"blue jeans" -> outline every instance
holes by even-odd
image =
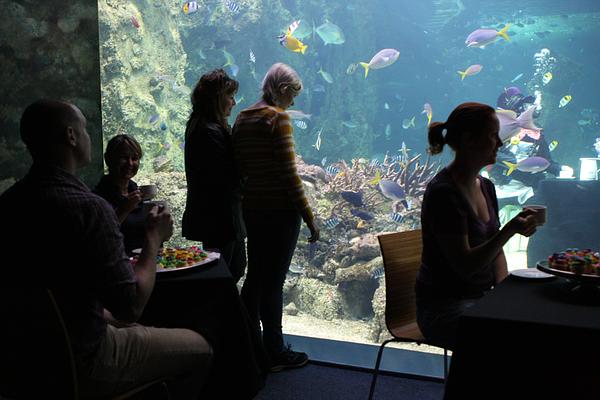
[[[248,311],[253,328],[260,333],[260,323],[262,323],[262,334],[264,346],[269,356],[275,356],[282,352],[284,347],[282,328],[283,286],[295,249],[299,234],[301,219],[300,214],[294,210],[244,210],[244,217],[247,233],[247,245],[248,265],[246,277],[242,288],[241,297]]]

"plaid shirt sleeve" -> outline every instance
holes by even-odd
[[[99,299],[103,306],[114,314],[129,314],[132,310],[136,293],[137,281],[129,259],[124,250],[123,239],[115,212],[107,201],[96,195],[91,193],[85,201],[87,206],[83,208],[82,217],[79,221],[81,225],[82,241],[87,260],[92,264],[88,266],[93,269],[93,275],[96,280],[93,284],[99,295]]]

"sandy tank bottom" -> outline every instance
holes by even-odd
[[[284,314],[283,319],[283,331],[287,334],[317,338],[342,341],[354,343],[369,344],[378,346],[382,343],[377,343],[369,340],[368,323],[364,321],[356,321],[339,319],[330,321],[325,320],[303,313],[293,316]],[[443,354],[443,349],[431,346],[423,345],[419,345],[412,343],[391,343],[385,347],[392,347],[424,352],[439,354]]]

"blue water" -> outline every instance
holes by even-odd
[[[376,169],[364,166],[379,165],[385,155],[399,157],[401,148],[411,149],[398,168],[405,168],[406,160],[421,154],[421,164],[427,157],[427,117],[422,113],[425,102],[431,104],[434,121],[444,121],[453,108],[465,101],[477,101],[496,106],[497,97],[509,86],[518,86],[525,95],[542,95],[536,125],[544,129],[547,140],[559,142],[551,157],[560,164],[571,166],[577,176],[580,157],[596,157],[593,143],[600,134],[600,101],[599,92],[600,55],[597,50],[600,33],[600,1],[529,0],[428,0],[372,0],[368,1],[278,0],[197,1],[198,11],[185,15],[182,2],[158,0],[129,2],[116,9],[100,2],[101,57],[113,56],[109,48],[125,49],[130,61],[137,62],[137,70],[116,69],[103,59],[103,109],[113,111],[103,116],[107,141],[120,128],[137,137],[146,153],[139,176],[152,181],[158,165],[167,165],[171,172],[183,172],[183,136],[190,106],[189,92],[203,73],[224,66],[241,83],[236,99],[243,99],[232,112],[231,124],[238,112],[260,98],[260,81],[273,62],[286,62],[299,72],[304,88],[292,108],[313,115],[304,128],[295,126],[296,151],[306,163],[323,166],[332,178],[340,172],[341,161],[365,160],[353,169],[366,176],[354,175],[356,186],[320,182],[308,188],[322,232],[322,240],[309,251],[303,230],[293,262],[297,270],[319,282],[313,293],[331,293],[327,299],[316,296],[314,306],[298,304],[300,310],[325,318],[372,319],[372,296],[379,283],[375,267],[353,280],[338,282],[337,268],[356,267],[378,255],[345,253],[350,241],[385,231],[419,228],[420,191],[408,193],[404,207],[382,196],[371,182]],[[465,38],[480,27],[499,30],[509,23],[509,41],[499,38],[484,49],[466,47]],[[309,47],[303,55],[281,46],[277,38],[297,19],[306,36],[300,40]],[[401,52],[396,63],[381,69],[371,69],[367,79],[359,62],[368,62],[379,50],[393,48]],[[327,45],[314,29],[328,22],[337,25],[345,37],[344,43]],[[357,212],[339,193],[360,190],[367,203]],[[461,79],[457,72],[477,63],[484,66],[480,73]],[[322,303],[339,305],[339,314],[321,315],[316,311]],[[452,158],[450,150],[435,158],[442,167]],[[573,96],[564,108],[557,107],[565,95]],[[551,71],[553,80],[543,85],[542,75]],[[131,15],[141,22],[141,28],[131,27]],[[363,211],[374,217],[366,221],[356,216]],[[546,53],[541,62],[533,57],[544,49]],[[148,121],[153,114],[160,117],[153,126]],[[333,82],[327,82],[320,70],[327,72]],[[321,131],[321,149],[314,146]],[[285,293],[286,304],[295,294]],[[225,65],[232,56],[235,67]],[[106,14],[111,20],[101,21]]]

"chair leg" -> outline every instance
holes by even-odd
[[[448,351],[445,347],[444,349],[444,381],[446,381],[448,372]]]
[[[395,339],[388,339],[382,343],[379,349],[376,362],[371,384],[370,389],[368,400],[372,400],[374,393],[377,378],[381,360],[383,351],[385,346],[386,345],[391,342],[398,341]]]

